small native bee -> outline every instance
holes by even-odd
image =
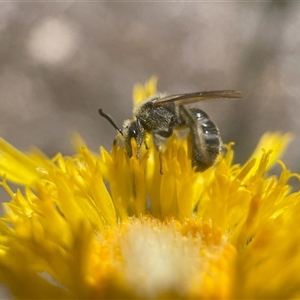
[[[206,113],[198,108],[184,106],[187,104],[200,101],[205,101],[213,99],[238,99],[243,96],[243,92],[232,90],[221,90],[219,91],[208,91],[173,95],[157,94],[142,102],[134,111],[135,120],[126,120],[123,125],[123,129],[118,128],[112,118],[99,109],[100,115],[107,119],[120,134],[124,141],[126,152],[130,158],[132,155],[131,139],[134,138],[137,144],[137,153],[143,143],[147,146],[145,139],[147,135],[152,134],[154,143],[160,154],[161,148],[159,142],[161,138],[167,138],[171,136],[174,130],[189,128],[191,139],[191,162],[196,172],[201,172],[212,166],[215,162],[222,149],[222,142],[218,128],[210,119]]]

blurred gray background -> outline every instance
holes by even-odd
[[[113,116],[120,126],[125,118],[132,118],[132,87],[137,82],[144,83],[153,73],[159,77],[158,90],[172,94],[204,90],[238,89],[247,93],[242,101],[212,101],[200,105],[217,124],[220,129],[224,142],[236,141],[237,162],[243,162],[251,153],[262,134],[267,131],[294,132],[295,138],[284,160],[293,171],[300,172],[300,139],[298,135],[300,128],[300,5],[295,2],[159,2],[125,2],[121,2],[41,3],[26,3],[8,2],[0,4],[0,135],[21,150],[28,150],[33,145],[38,147],[48,155],[53,156],[58,152],[73,154],[70,138],[73,132],[78,132],[85,140],[91,149],[97,151],[100,144],[110,149],[116,131],[97,113],[100,107]]]

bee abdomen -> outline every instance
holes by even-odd
[[[216,125],[212,122],[207,114],[203,111],[197,108],[186,108],[183,106],[181,106],[180,111],[181,118],[186,122],[190,129],[191,139],[191,155],[192,165],[196,171],[201,172],[212,166],[215,162],[222,148],[222,143],[219,131]]]
[[[212,166],[215,162],[222,149],[222,142],[219,131],[217,127],[205,112],[197,108],[192,108],[191,111],[196,119],[198,124],[198,130],[197,135],[194,139],[194,148],[197,147],[197,149],[192,149],[192,166],[196,167],[196,171],[203,171]]]

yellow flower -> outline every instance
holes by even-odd
[[[139,158],[134,156],[129,158],[122,146],[116,144],[110,153],[101,147],[100,154],[90,152],[80,139],[76,140],[78,152],[74,157],[64,157],[59,154],[51,160],[37,150],[25,155],[4,141],[0,139],[0,172],[3,176],[2,185],[11,199],[3,204],[5,212],[0,221],[0,283],[7,288],[15,298],[82,298],[86,299],[129,298],[248,298],[300,298],[300,279],[297,275],[300,264],[300,232],[298,224],[300,212],[300,192],[292,192],[287,180],[299,174],[293,174],[280,162],[282,169],[280,176],[269,176],[268,171],[276,162],[291,139],[290,135],[270,134],[264,135],[253,155],[244,165],[233,164],[234,153],[230,144],[215,166],[202,173],[195,173],[191,168],[190,159],[187,154],[188,139],[174,135],[168,139],[162,158],[163,175],[160,174],[160,161],[151,140],[147,141],[150,150],[142,149]],[[138,103],[156,91],[156,79],[152,78],[144,87],[138,85],[134,90],[134,102]],[[6,180],[18,183],[20,188],[13,192]],[[137,145],[132,141],[133,149]]]

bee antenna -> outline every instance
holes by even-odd
[[[103,111],[100,107],[99,112],[99,114],[103,117],[108,120],[111,125],[122,135],[123,135],[123,133],[121,129],[119,128],[118,127],[115,122],[110,116],[103,112]]]

